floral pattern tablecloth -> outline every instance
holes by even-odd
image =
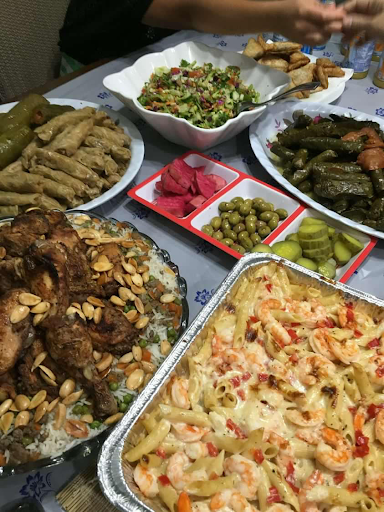
[[[101,214],[132,222],[143,232],[147,233],[163,248],[169,251],[174,262],[179,265],[181,275],[187,279],[191,321],[207,302],[235,262],[233,258],[152,211],[130,199],[124,193],[97,210]],[[248,35],[224,36],[217,34],[202,34],[192,31],[182,31],[154,45],[100,67],[50,92],[46,97],[63,97],[96,102],[119,111],[134,122],[141,132],[145,143],[145,161],[132,186],[143,181],[176,157],[184,153],[187,149],[168,142],[139,118],[131,113],[102,86],[103,77],[130,65],[144,53],[163,50],[187,40],[194,40],[229,51],[241,51],[246,45]],[[90,457],[77,461],[0,481],[0,511],[9,502],[25,497],[33,497],[41,503],[46,511],[61,511],[55,499],[56,492],[67,484],[75,474],[87,468],[91,461]],[[207,151],[209,156],[265,181],[276,185],[256,160],[249,143],[248,129],[234,139]],[[341,106],[384,117],[384,91],[373,85],[372,80],[377,63],[373,63],[366,79],[349,81],[343,94],[335,103]],[[382,264],[384,253],[384,242],[379,242],[375,249],[347,284],[384,298],[384,269]],[[313,53],[319,56],[325,56],[340,64],[344,58],[340,53],[339,38],[334,37],[323,51]]]

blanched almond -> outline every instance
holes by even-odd
[[[169,340],[162,340],[160,344],[160,351],[162,355],[168,355],[172,348],[171,344],[167,341]]]
[[[129,322],[131,323],[135,322],[138,317],[138,313],[135,309],[130,311],[125,315]]]
[[[173,294],[169,293],[170,294],[163,294],[160,298],[160,302],[164,304],[171,303],[175,300],[175,296]]]
[[[114,265],[110,262],[109,261],[107,262],[96,262],[93,266],[94,270],[98,272],[106,272],[113,269]]]
[[[0,417],[8,411],[13,403],[13,400],[11,399],[6,399],[0,406]]]
[[[59,402],[60,398],[61,397],[58,397],[51,402],[50,402],[47,408],[47,411],[48,413],[53,411]]]
[[[136,269],[138,268],[138,264],[135,258],[132,257],[128,259],[128,264],[132,265]]]
[[[101,320],[102,316],[102,311],[101,307],[97,307],[94,312],[93,319],[93,320],[95,324],[99,324]]]
[[[149,321],[149,317],[142,317],[135,323],[135,327],[138,329],[144,329],[147,325]]]
[[[34,421],[37,423],[41,420],[47,411],[49,405],[49,401],[45,401],[39,405],[36,409],[34,417]]]
[[[123,276],[120,272],[114,272],[113,276],[116,281],[122,286],[124,287],[125,286],[125,282]]]
[[[124,269],[128,274],[132,275],[136,274],[136,267],[129,263],[127,263],[123,258],[122,262],[121,262]]]
[[[139,297],[137,297],[134,299],[134,303],[137,310],[140,314],[144,314],[145,309],[143,303]]]
[[[114,305],[121,306],[125,306],[125,300],[124,302],[121,298],[114,295],[113,294],[110,298],[110,303],[111,301]]]
[[[0,247],[0,260],[4,259],[6,255],[6,249],[4,247]]]
[[[65,405],[70,405],[78,401],[81,396],[83,392],[83,390],[79,390],[70,394],[64,398],[62,403]]]
[[[102,300],[96,297],[90,296],[88,296],[87,301],[88,302],[93,305],[93,306],[102,308],[106,306],[105,305]]]
[[[23,410],[25,411],[19,412],[20,413],[16,416],[15,423],[15,428],[28,425],[30,419],[30,415],[29,411]]]
[[[149,272],[144,272],[142,275],[143,279],[143,283],[145,284],[149,282],[149,276],[150,276]]]
[[[21,293],[19,296],[19,300],[20,304],[27,306],[34,306],[38,304],[42,301],[41,297],[38,296],[31,293],[28,293],[24,292],[26,293]]]
[[[154,364],[147,361],[143,361],[141,362],[142,368],[145,373],[154,373],[156,369],[156,367]]]
[[[141,366],[138,362],[134,362],[130,364],[129,364],[124,371],[125,376],[127,376],[127,377],[136,370],[141,368]]]
[[[4,434],[6,434],[10,428],[13,422],[14,416],[15,415],[11,412],[7,412],[1,417],[0,422],[0,428]]]
[[[48,312],[41,314],[35,314],[33,318],[33,325],[36,326],[40,324],[48,316]]]
[[[44,361],[48,354],[48,352],[46,351],[44,351],[37,355],[31,368],[31,372],[32,372]]]
[[[132,278],[130,274],[123,274],[123,278],[126,283],[127,286],[131,287],[133,283],[132,280]]]
[[[17,305],[12,311],[10,317],[10,321],[13,325],[14,324],[18,323],[25,319],[29,314],[31,309],[27,306],[21,305]]]
[[[131,248],[135,247],[135,243],[134,241],[126,240],[127,241],[122,241],[121,244],[124,248]],[[134,255],[136,254],[135,252]]]
[[[141,265],[137,267],[137,272],[140,274],[144,274],[144,273],[149,271],[149,266],[147,265]]]
[[[132,352],[133,356],[136,361],[140,362],[142,358],[142,350],[140,346],[133,346],[132,348]]]
[[[80,310],[81,310],[81,306],[80,303],[74,302],[72,302],[71,305],[72,306]]]
[[[69,419],[65,421],[64,429],[67,433],[73,437],[78,438],[84,438],[88,437],[88,429],[86,425],[83,421],[73,419]]]
[[[76,216],[73,222],[76,225],[81,225],[91,220],[89,216],[85,214],[81,214],[81,215]]]
[[[98,262],[106,263],[110,263],[109,260],[106,255],[102,254],[98,257]]]
[[[132,280],[133,284],[140,288],[143,286],[143,279],[141,275],[140,274],[136,274],[132,276]]]
[[[55,387],[58,385],[54,380],[47,376],[45,372],[44,371],[40,369],[40,374],[43,380],[48,384]]]
[[[64,399],[65,398],[71,394],[74,390],[76,386],[75,381],[71,378],[67,378],[62,384],[59,391],[59,396]]]
[[[56,380],[56,377],[54,373],[47,367],[43,365],[39,365],[40,370],[44,372],[48,377],[54,381]]]
[[[126,385],[127,389],[131,390],[135,390],[140,387],[144,380],[144,371],[141,369],[136,369],[135,371],[130,374],[126,381]]]
[[[102,353],[99,352],[95,350],[93,350],[93,357],[96,362],[100,360],[102,357]]]
[[[106,368],[110,367],[113,361],[113,357],[112,354],[108,353],[104,353],[103,356],[103,358],[95,365],[96,369],[100,372],[104,371]]]
[[[132,300],[131,298],[133,294],[132,293],[128,288],[124,287],[120,287],[118,290],[118,293],[121,300],[125,302],[124,303],[128,301],[128,300]]]
[[[51,305],[49,302],[45,301],[44,301],[42,302],[41,302],[32,308],[31,311],[34,314],[41,314],[45,313],[50,309]]]
[[[131,288],[133,293],[137,295],[144,294],[146,291],[144,287],[138,287],[134,284],[132,284]]]
[[[66,315],[68,316],[72,315],[76,315],[76,314],[80,316],[85,322],[86,320],[86,318],[83,312],[79,309],[72,306],[70,306],[66,311]]]
[[[92,368],[93,367],[87,366],[83,369],[83,374],[86,379],[91,381],[93,379],[93,375]]]
[[[101,274],[99,273],[93,273],[91,279],[94,280],[98,280],[100,278]]]
[[[88,228],[83,228],[78,230],[77,231],[77,232],[80,238],[83,239],[85,238],[90,239],[96,239],[100,238],[100,234],[99,233],[96,229]]]
[[[87,302],[84,302],[82,306],[82,309],[84,314],[87,319],[92,320],[94,313],[94,306]]]
[[[59,403],[56,410],[55,416],[55,420],[53,425],[53,429],[55,430],[59,430],[63,427],[66,417],[66,407],[63,403]]]
[[[16,407],[18,411],[24,411],[28,409],[30,402],[29,398],[25,395],[24,394],[20,394],[18,395],[17,395],[14,402]]]
[[[37,407],[43,402],[45,401],[47,394],[46,390],[41,390],[32,398],[28,407],[29,410],[31,410]]]
[[[104,421],[104,425],[111,425],[115,423],[120,420],[123,416],[125,414],[121,413],[117,413],[109,417]]]
[[[120,363],[124,363],[126,364],[130,363],[133,359],[133,353],[131,352],[125,354],[121,357],[120,358],[118,362]]]
[[[92,247],[96,247],[100,245],[100,240],[98,239],[85,239],[85,244]]]
[[[91,424],[94,420],[93,416],[90,414],[86,414],[81,416],[80,420],[84,422],[84,423]]]

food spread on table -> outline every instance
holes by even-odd
[[[178,337],[183,312],[182,299],[176,275],[149,240],[125,224],[91,217],[85,214],[72,214],[34,209],[0,225],[0,466],[15,465],[60,454],[75,445],[98,434],[121,418],[137,394],[147,383]]]
[[[259,100],[259,93],[255,90],[253,85],[246,85],[240,77],[241,69],[237,66],[228,66],[224,69],[216,68],[210,63],[204,63],[201,67],[194,62],[190,63],[182,59],[179,66],[170,69],[162,67],[155,69],[150,78],[143,86],[142,93],[137,100],[146,109],[154,112],[167,113],[183,119],[200,128],[211,129],[224,125],[226,121],[236,116],[236,106],[243,101],[252,101],[257,104]]]
[[[274,205],[259,197],[252,199],[239,197],[235,197],[228,201],[223,201],[218,206],[218,215],[213,217],[210,222],[202,227],[203,232],[218,241],[243,255],[248,252],[258,252],[257,247],[261,244],[261,240],[267,237],[278,226],[280,221],[288,218],[288,212],[282,208],[275,209]]]
[[[371,121],[359,121],[349,117],[330,114],[329,118],[318,116],[314,119],[300,111],[293,113],[294,121],[282,132],[277,134],[277,141],[272,144],[271,151],[280,158],[283,176],[293,185],[301,191],[324,206],[356,222],[364,224],[380,231],[384,230],[384,179],[383,170],[384,164],[384,145],[383,134],[378,123]]]
[[[364,244],[354,237],[346,233],[336,231],[336,229],[326,224],[326,222],[317,218],[307,217],[303,219],[297,233],[291,233],[286,236],[285,241],[276,242],[271,246],[264,244],[257,245],[252,252],[271,252],[279,256],[283,257],[308,269],[319,273],[325,277],[331,279],[335,279],[337,267],[342,267],[349,264],[350,260],[364,249]]]
[[[192,167],[186,163],[184,159],[178,158],[173,161],[161,176],[161,180],[155,183],[155,189],[161,194],[155,199],[155,204],[161,207],[169,213],[181,218],[191,213],[196,209],[200,207],[211,197],[227,185],[226,180],[220,176],[214,173],[204,174],[205,166]]]
[[[119,181],[124,174],[131,159],[130,138],[105,112],[89,107],[76,110],[72,106],[52,105],[44,97],[34,94],[26,97],[0,118],[0,217],[13,216],[33,206],[63,210],[80,206],[101,195]]]
[[[302,45],[288,41],[283,41],[267,43],[260,34],[257,39],[250,38],[243,53],[248,56],[256,59],[258,63],[272,67],[288,74],[292,80],[289,88],[293,88],[304,83],[315,81],[320,81],[321,85],[314,91],[303,91],[292,94],[298,99],[308,98],[313,94],[328,89],[330,77],[344,77],[345,73],[342,69],[326,57],[318,58],[314,64],[307,55],[301,52]]]
[[[312,510],[334,510],[339,507],[366,510],[381,510],[384,504],[382,474],[383,446],[384,442],[382,396],[384,360],[382,355],[383,311],[376,306],[344,295],[341,291],[323,286],[318,282],[305,280],[282,265],[273,262],[253,267],[243,273],[197,335],[186,355],[129,434],[122,455],[124,473],[130,477],[130,487],[134,492],[138,488],[147,505],[156,508],[161,504],[171,511],[200,511],[231,510],[280,512]]]

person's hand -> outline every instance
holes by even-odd
[[[347,40],[351,40],[355,36],[361,32],[365,32],[365,39],[368,40],[376,39],[384,41],[384,0],[350,0],[343,6],[347,14],[343,22],[343,31]]]
[[[325,5],[316,0],[282,0],[282,5],[280,25],[279,31],[287,38],[296,42],[313,46],[321,44],[329,40],[332,33],[341,31],[345,14],[343,7],[337,7],[334,5]]]

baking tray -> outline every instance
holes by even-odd
[[[129,196],[203,239],[237,259],[241,259],[243,256],[231,248],[201,231],[202,227],[210,222],[213,217],[219,215],[218,205],[223,201],[228,201],[234,197],[239,196],[246,198],[262,197],[268,202],[272,202],[276,208],[285,208],[289,215],[262,242],[266,244],[271,244],[278,241],[284,240],[287,235],[296,231],[304,217],[315,217],[323,220],[339,232],[345,232],[358,239],[363,243],[364,249],[350,260],[347,265],[337,268],[336,279],[343,283],[347,281],[376,245],[377,239],[350,227],[324,214],[305,206],[294,198],[282,191],[223,163],[193,150],[186,153],[180,157],[193,167],[205,166],[204,174],[216,174],[227,180],[227,185],[217,192],[201,206],[187,216],[179,218],[153,203],[159,195],[154,185],[161,180],[161,175],[168,169],[168,165],[128,192]]]
[[[128,434],[139,418],[155,398],[171,373],[190,347],[196,337],[202,330],[209,319],[223,301],[241,275],[250,268],[274,261],[283,263],[299,280],[330,292],[340,290],[348,300],[354,300],[358,299],[378,308],[384,309],[384,301],[373,296],[354,289],[344,284],[321,277],[320,275],[272,254],[254,254],[244,256],[233,268],[221,284],[211,299],[198,315],[152,379],[143,391],[140,396],[106,441],[99,456],[98,467],[98,476],[102,490],[109,501],[118,509],[125,512],[148,511],[165,512],[166,508],[161,506],[156,500],[149,500],[142,495],[133,481],[132,472],[127,471],[130,466],[124,463],[125,473],[122,461],[122,454]]]

